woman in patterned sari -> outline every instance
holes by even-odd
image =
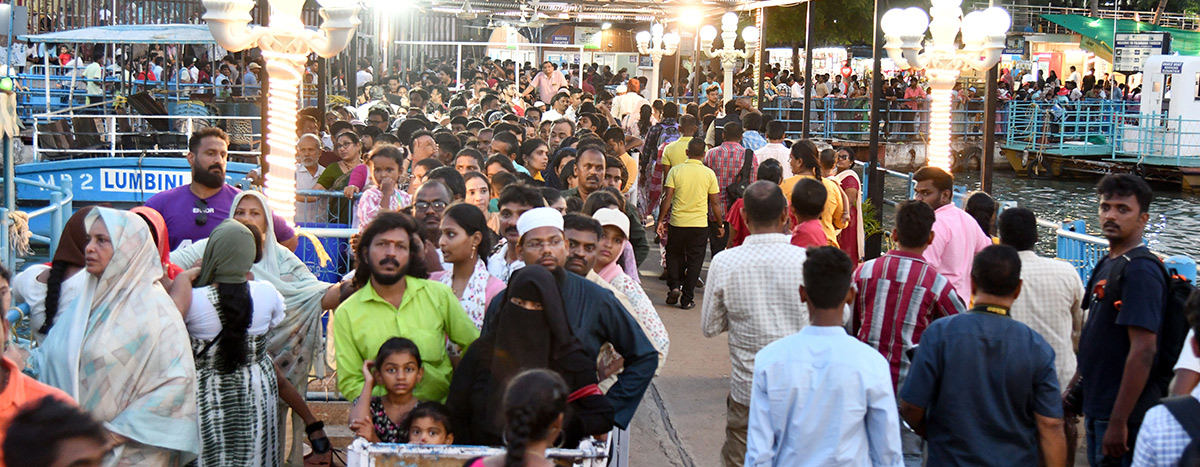
[[[161,261],[146,222],[133,213],[97,207],[85,219],[89,241],[85,251],[87,282],[83,292],[65,307],[40,347],[31,355],[31,364],[40,381],[63,390],[109,430],[118,446],[113,450],[116,466],[156,466],[181,465],[196,457],[200,450],[195,393],[196,372],[185,326],[175,305],[159,282],[163,275]]]
[[[266,332],[284,319],[284,299],[268,281],[246,280],[251,266],[261,258],[262,234],[233,219],[227,219],[214,229],[205,248],[201,268],[188,270],[178,276],[181,287],[175,287],[172,295],[182,314],[190,335],[197,368],[197,389],[202,447],[198,467],[245,466],[279,466],[281,436],[276,422],[279,411],[276,405],[278,394],[275,370],[266,349]]]
[[[265,197],[259,192],[243,191],[234,198],[230,211],[234,219],[253,224],[265,233],[262,259],[250,268],[255,280],[269,281],[284,298],[286,306],[284,319],[267,334],[267,350],[285,378],[296,389],[281,388],[280,394],[295,413],[292,440],[304,439],[304,433],[299,430],[307,427],[308,438],[320,452],[329,452],[319,448],[328,447],[328,442],[317,420],[306,407],[302,395],[307,391],[310,371],[316,367],[316,378],[325,378],[327,371],[321,339],[322,327],[321,316],[324,310],[333,309],[356,290],[350,280],[335,284],[319,281],[305,264],[292,251],[278,243],[273,231],[273,215]],[[182,247],[171,253],[171,262],[185,267],[192,267],[201,258],[209,239],[204,239],[186,247]],[[289,460],[300,454],[300,443],[293,443]],[[289,399],[289,392],[298,395]]]

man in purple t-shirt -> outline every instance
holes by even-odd
[[[166,222],[171,250],[176,250],[183,242],[191,243],[208,237],[215,227],[230,216],[233,199],[241,191],[225,183],[225,169],[227,161],[229,137],[222,129],[210,127],[195,132],[189,141],[188,161],[191,167],[192,183],[155,194],[144,205],[160,212]],[[299,242],[295,233],[282,218],[275,216],[274,223],[275,234],[280,244],[294,250]]]

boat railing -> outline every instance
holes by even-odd
[[[1130,154],[1137,157],[1140,162],[1152,157],[1158,164],[1173,162],[1173,165],[1185,165],[1185,160],[1189,159],[1193,166],[1200,158],[1200,119],[1188,119],[1181,116],[1172,117],[1158,113],[1153,114],[1137,114],[1126,117],[1127,125],[1116,131],[1114,153]]]
[[[73,199],[72,184],[71,180],[67,179],[62,180],[60,185],[55,185],[19,178],[13,178],[16,184],[29,186],[49,191],[49,203],[45,206],[26,213],[29,222],[38,217],[49,216],[50,226],[49,236],[44,236],[30,233],[30,243],[37,243],[45,245],[52,251],[56,249],[65,221],[73,211],[72,204]],[[0,262],[11,271],[15,271],[15,267],[17,258],[12,244],[11,227],[14,220],[6,208],[0,206],[0,222],[3,226],[0,236]]]
[[[119,113],[110,109],[110,102],[103,102],[33,115],[33,147],[39,161],[68,158],[89,157],[177,156],[187,153],[187,142],[193,132],[206,127],[219,127],[226,131],[231,138],[229,154],[236,160],[256,160],[262,140],[261,119],[256,116],[209,116],[203,105],[174,105],[175,115],[148,115]]]

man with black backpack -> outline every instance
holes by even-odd
[[[743,127],[739,121],[731,121],[723,126],[723,143],[709,150],[703,159],[704,165],[715,171],[718,182],[719,196],[725,211],[741,196],[747,186],[755,181],[757,161],[753,153],[742,146]],[[729,227],[719,220],[710,225],[710,248],[714,256],[725,248]]]
[[[1085,415],[1088,460],[1090,465],[1131,465],[1133,460],[1132,448],[1146,412],[1166,394],[1166,384],[1170,377],[1170,368],[1178,354],[1170,358],[1172,339],[1163,331],[1176,332],[1168,305],[1170,279],[1163,264],[1142,242],[1153,193],[1144,180],[1131,174],[1107,175],[1098,184],[1100,224],[1105,238],[1109,241],[1109,254],[1096,265],[1086,288],[1087,292],[1083,306],[1089,313],[1079,344],[1078,370],[1064,394],[1064,406],[1067,412]],[[1165,376],[1158,369],[1161,365],[1168,369]],[[1168,359],[1170,364],[1158,365]]]
[[[1200,464],[1200,386],[1192,390],[1189,395],[1179,396],[1164,400],[1162,404],[1152,408],[1147,412],[1138,436],[1133,465],[1142,466],[1171,466],[1192,467]],[[1200,333],[1200,295],[1193,294],[1186,306],[1193,332]],[[1200,343],[1193,337],[1185,342],[1183,352],[1200,358]]]

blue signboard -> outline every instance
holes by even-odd
[[[570,43],[571,37],[566,35],[552,35],[550,44],[561,45],[569,45]]]
[[[1161,66],[1161,73],[1166,74],[1177,74],[1182,73],[1183,62],[1163,62]]]
[[[191,171],[186,159],[179,157],[113,158],[93,158],[22,164],[14,168],[16,177],[59,186],[63,180],[71,180],[75,204],[112,203],[116,205],[129,204],[134,205],[143,203],[156,193],[191,183]],[[226,182],[232,184],[244,183],[245,174],[256,167],[251,164],[231,162],[227,164]],[[49,191],[40,188],[17,184],[17,200],[49,200]]]

